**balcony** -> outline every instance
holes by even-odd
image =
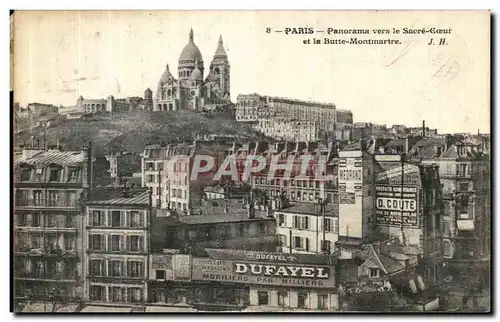
[[[17,198],[15,201],[15,206],[18,207],[42,208],[77,208],[80,204],[78,200],[63,200],[45,199],[41,198],[37,199],[21,198]]]
[[[24,270],[15,275],[15,279],[32,280],[38,280],[54,282],[77,282],[80,278],[78,274],[72,274],[68,272],[32,272]]]
[[[32,256],[51,257],[74,258],[78,257],[77,251],[72,249],[70,250],[64,250],[57,248],[46,248],[25,246],[23,247],[16,247],[14,251],[19,255]]]

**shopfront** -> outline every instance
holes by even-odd
[[[330,310],[338,310],[338,297],[336,287],[335,268],[331,256],[309,255],[295,255],[291,256],[282,254],[247,252],[237,251],[224,251],[224,255],[216,252],[209,253],[210,257],[183,257],[179,266],[179,260],[172,258],[165,261],[172,264],[160,266],[154,264],[150,266],[155,272],[150,275],[150,302],[168,305],[185,305],[198,306],[202,305],[237,308],[251,306]]]

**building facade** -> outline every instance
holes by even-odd
[[[181,109],[186,109],[198,111],[202,111],[206,108],[211,110],[220,107],[226,106],[231,104],[230,97],[230,67],[227,55],[223,45],[222,35],[219,39],[218,45],[209,68],[208,76],[204,78],[205,67],[201,52],[194,42],[194,36],[192,28],[189,34],[188,43],[181,52],[178,62],[178,77],[176,78],[172,75],[168,64],[158,83],[154,98],[154,111],[173,111]]]
[[[338,205],[334,204],[307,204],[297,204],[290,207],[274,210],[273,215],[276,220],[276,231],[279,241],[280,248],[283,253],[319,253],[333,254],[335,243],[338,239]]]
[[[469,289],[479,293],[483,290],[488,289],[490,284],[489,270],[491,251],[491,177],[489,151],[485,148],[483,143],[467,138],[456,139],[448,137],[443,139],[424,139],[416,143],[411,152],[414,159],[423,164],[434,164],[439,167],[439,171],[443,192],[444,211],[443,234],[443,250],[447,266],[447,275],[460,285],[467,284]]]
[[[299,120],[302,122],[316,122],[318,131],[320,136],[334,132],[336,120],[336,109],[334,104],[327,104],[309,101],[302,101],[289,98],[274,97],[268,96],[262,96],[258,94],[251,94],[247,95],[239,95],[237,99],[236,110],[236,122],[253,122],[257,124],[260,119],[264,118],[268,118],[272,120],[276,117],[280,119],[295,120]]]
[[[254,252],[235,250],[206,249],[203,257],[199,256],[175,254],[153,254],[152,259],[150,277],[152,285],[163,286],[152,289],[151,299],[153,303],[185,304],[197,308],[223,308],[227,310],[240,310],[254,307],[260,310],[279,310],[285,308],[292,309],[338,311],[338,293],[336,289],[335,260],[332,256],[308,255],[290,255],[279,253]]]
[[[309,121],[289,120],[282,118],[267,118],[263,119],[259,119],[257,125],[254,126],[255,129],[268,137],[271,137],[278,140],[298,141],[305,142],[313,142],[317,141],[319,136],[317,124],[315,121]]]
[[[193,143],[172,144],[165,146],[154,145],[146,147],[142,159],[142,186],[147,187],[152,189],[152,194],[153,204],[156,208],[167,209],[175,209],[181,214],[191,214],[200,213],[201,202],[204,194],[203,190],[206,184],[214,183],[213,178],[226,156],[226,149],[232,145],[228,143],[213,144],[215,142],[203,142],[195,140]],[[191,177],[196,162],[202,162],[197,156],[201,158],[209,157],[213,158],[214,162],[212,168],[198,175],[194,181]]]
[[[147,288],[149,232],[149,222],[151,214],[150,192],[146,190],[108,190],[93,191],[91,200],[87,203],[84,221],[83,246],[84,251],[83,262],[83,269],[85,277],[84,290],[85,300],[92,303],[111,304],[144,304],[148,293]]]
[[[14,177],[14,257],[15,265],[14,288],[16,300],[49,300],[55,296],[60,296],[70,301],[77,301],[83,297],[81,289],[82,283],[82,246],[81,235],[83,231],[82,222],[83,203],[92,180],[91,173],[91,147],[85,147],[81,151],[39,150],[25,150],[15,164]]]

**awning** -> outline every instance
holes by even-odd
[[[129,313],[133,310],[132,309],[131,307],[121,307],[101,306],[87,306],[81,310],[81,312],[86,313],[94,312],[101,313]]]
[[[192,312],[198,312],[198,310],[190,307],[172,306],[147,306],[145,312],[183,312],[187,313]]]

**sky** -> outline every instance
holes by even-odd
[[[353,112],[355,122],[372,122],[378,124],[420,126],[425,119],[427,126],[438,129],[440,133],[461,132],[490,133],[490,17],[488,12],[443,12],[267,11],[199,11],[193,12],[153,11],[18,11],[14,15],[13,78],[14,100],[23,106],[31,102],[74,105],[78,96],[89,98],[143,96],[146,88],[156,89],[158,81],[168,63],[173,74],[177,75],[177,62],[182,49],[187,44],[190,27],[194,32],[194,42],[202,52],[206,75],[221,34],[231,67],[231,97],[234,103],[238,94],[254,93],[331,103]],[[445,46],[427,45],[431,36],[402,34],[380,35],[311,35],[276,33],[285,28],[313,27],[317,30],[336,29],[393,29],[433,27],[452,30]],[[352,37],[367,39],[399,39],[400,45],[361,45],[303,44],[305,39],[348,39]],[[434,35],[436,41],[444,35]],[[271,33],[265,33],[269,26]]]

